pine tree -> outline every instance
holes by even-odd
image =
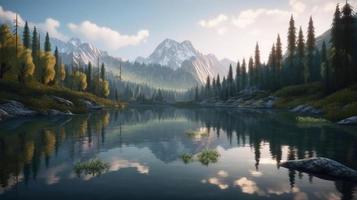
[[[45,52],[51,52],[51,47],[50,40],[48,32],[46,34],[44,48]]]
[[[341,22],[343,26],[342,44],[342,48],[345,52],[343,57],[344,67],[344,77],[342,78],[346,79],[344,87],[345,86],[354,82],[354,80],[357,80],[356,75],[357,77],[357,65],[357,58],[352,55],[357,55],[356,50],[357,52],[357,49],[352,49],[357,46],[354,42],[357,42],[356,37],[357,39],[357,24],[355,24],[355,20],[356,20],[353,14],[353,11],[350,4],[346,1],[346,3],[343,8],[342,11],[342,15]]]
[[[306,72],[305,67],[305,43],[302,28],[300,27],[297,44],[297,60],[296,82],[294,83],[299,84],[300,84],[307,80],[308,75],[309,76],[308,72]]]
[[[344,84],[344,74],[345,72],[342,60],[343,60],[342,51],[341,53],[342,46],[343,28],[341,22],[341,14],[340,9],[338,4],[337,3],[336,9],[334,15],[331,31],[331,38],[330,42],[332,46],[331,55],[331,60],[330,64],[333,71],[332,79],[333,85],[330,91],[340,88],[342,88]]]
[[[233,74],[233,72],[232,65],[230,64],[228,73],[227,78],[227,83],[228,97],[229,97],[233,96],[234,92]]]
[[[275,59],[276,71],[275,75],[276,81],[276,89],[280,88],[280,87],[282,83],[282,68],[283,58],[282,45],[280,37],[280,35],[278,34],[276,43],[275,52]]]
[[[250,57],[248,62],[249,76],[249,86],[252,87],[255,85],[254,78],[254,62],[252,57]]]
[[[86,73],[87,79],[87,85],[88,91],[92,91],[93,87],[92,89],[92,65],[90,61],[88,64],[87,71],[87,75]]]
[[[103,81],[105,80],[105,67],[104,63],[102,63],[101,68],[101,72],[100,76]]]
[[[285,74],[285,76],[288,76],[288,74],[295,74],[296,72],[296,68],[294,64],[294,60],[296,48],[296,33],[295,22],[293,17],[292,15],[289,23],[288,36],[288,42],[287,61],[288,65],[287,74]],[[289,83],[291,83],[290,80]]]
[[[275,44],[273,44],[269,57],[268,63],[269,67],[271,70],[270,75],[268,77],[268,88],[273,89],[271,90],[276,90],[278,88],[277,84],[278,86],[277,73],[278,73],[276,61],[276,49]]]
[[[60,79],[60,69],[61,71],[60,66],[60,61],[59,54],[57,46],[56,46],[54,54],[55,58],[55,79],[54,81],[58,83],[59,83]]]
[[[236,68],[236,75],[235,79],[236,85],[236,91],[238,94],[241,88],[241,83],[240,85],[241,81],[240,79],[241,77],[240,63],[238,60]]]
[[[37,47],[38,43],[38,37],[36,27],[34,27],[32,37],[32,55],[34,63],[36,66],[36,68],[38,64],[37,60],[38,62],[38,45]]]
[[[330,67],[328,62],[327,53],[327,49],[325,41],[324,40],[321,49],[321,67],[323,70],[323,76],[325,88],[327,92],[331,90],[331,72]]]
[[[31,47],[31,42],[30,33],[30,29],[29,29],[27,21],[26,22],[24,27],[23,36],[23,44],[25,48],[30,49]]]
[[[247,76],[246,63],[245,59],[243,59],[242,64],[242,71],[241,69],[242,73],[241,71],[242,76],[241,81],[242,81],[241,84],[241,88],[244,89],[246,88],[247,84]]]
[[[255,82],[258,87],[262,86],[261,85],[261,67],[260,52],[258,43],[256,43],[254,62],[255,76]]]
[[[216,86],[219,93],[221,89],[221,83],[219,74],[218,73],[216,80]]]
[[[309,22],[308,26],[308,30],[306,44],[307,53],[306,58],[307,70],[309,75],[308,80],[308,82],[313,81],[319,81],[320,79],[320,65],[315,65],[315,61],[314,63],[315,57],[315,52],[316,48],[315,44],[316,42],[314,28],[312,17],[311,16]]]

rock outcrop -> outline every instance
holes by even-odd
[[[289,111],[297,113],[310,114],[317,115],[322,114],[322,111],[313,107],[314,106],[306,105],[299,105]]]
[[[340,125],[357,125],[357,116],[353,116],[342,120],[337,123]]]
[[[100,105],[95,102],[90,101],[88,100],[82,99],[81,101],[85,104],[88,110],[101,110],[105,107],[101,105]]]
[[[305,159],[299,160],[293,160],[284,162],[279,165],[281,166],[290,169],[291,169],[308,173],[319,176],[331,177],[333,179],[340,179],[353,181],[357,181],[357,171],[350,168],[336,161],[326,158],[322,157],[318,157],[316,158]]]
[[[0,120],[4,120],[5,119],[14,117],[19,116],[32,116],[38,114],[37,112],[27,108],[21,103],[17,101],[11,100],[5,103],[0,105]]]
[[[52,98],[58,102],[59,103],[63,104],[67,106],[73,106],[74,105],[73,102],[70,101],[66,99],[59,97],[55,96],[51,96],[51,98]]]

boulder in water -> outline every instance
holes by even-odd
[[[321,157],[316,157],[318,158],[313,158],[297,160],[292,160],[281,163],[280,166],[290,169],[300,171],[317,175],[330,177],[336,179],[343,179],[347,180],[356,181],[357,183],[357,171],[350,168],[336,161],[327,158]]]
[[[357,123],[357,116],[354,116],[347,118],[338,122],[338,124],[343,125],[356,125]]]

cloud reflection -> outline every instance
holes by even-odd
[[[117,171],[124,168],[136,168],[137,172],[141,174],[149,174],[149,167],[144,165],[140,163],[135,161],[123,160],[116,160],[112,162],[111,161],[109,171]]]
[[[250,180],[245,177],[241,177],[243,178],[237,179],[238,180],[234,181],[234,185],[240,187],[243,193],[251,194],[255,194],[255,193],[261,196],[265,195],[265,192],[260,189],[254,181]]]

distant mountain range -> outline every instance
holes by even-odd
[[[115,73],[119,73],[119,66],[122,65],[122,74],[124,80],[140,83],[145,83],[151,86],[170,89],[185,89],[205,83],[207,76],[215,77],[218,73],[222,76],[226,75],[230,64],[234,64],[234,62],[227,59],[219,60],[212,54],[204,55],[194,48],[191,42],[186,40],[180,43],[174,40],[166,39],[157,46],[152,54],[148,58],[138,57],[135,62],[125,62],[121,59],[112,56],[91,44],[83,42],[76,38],[72,38],[67,42],[52,38],[51,43],[53,47],[57,46],[65,64],[87,65],[90,61],[95,66],[97,66],[97,59],[100,58],[100,63],[104,62],[108,69]]]

